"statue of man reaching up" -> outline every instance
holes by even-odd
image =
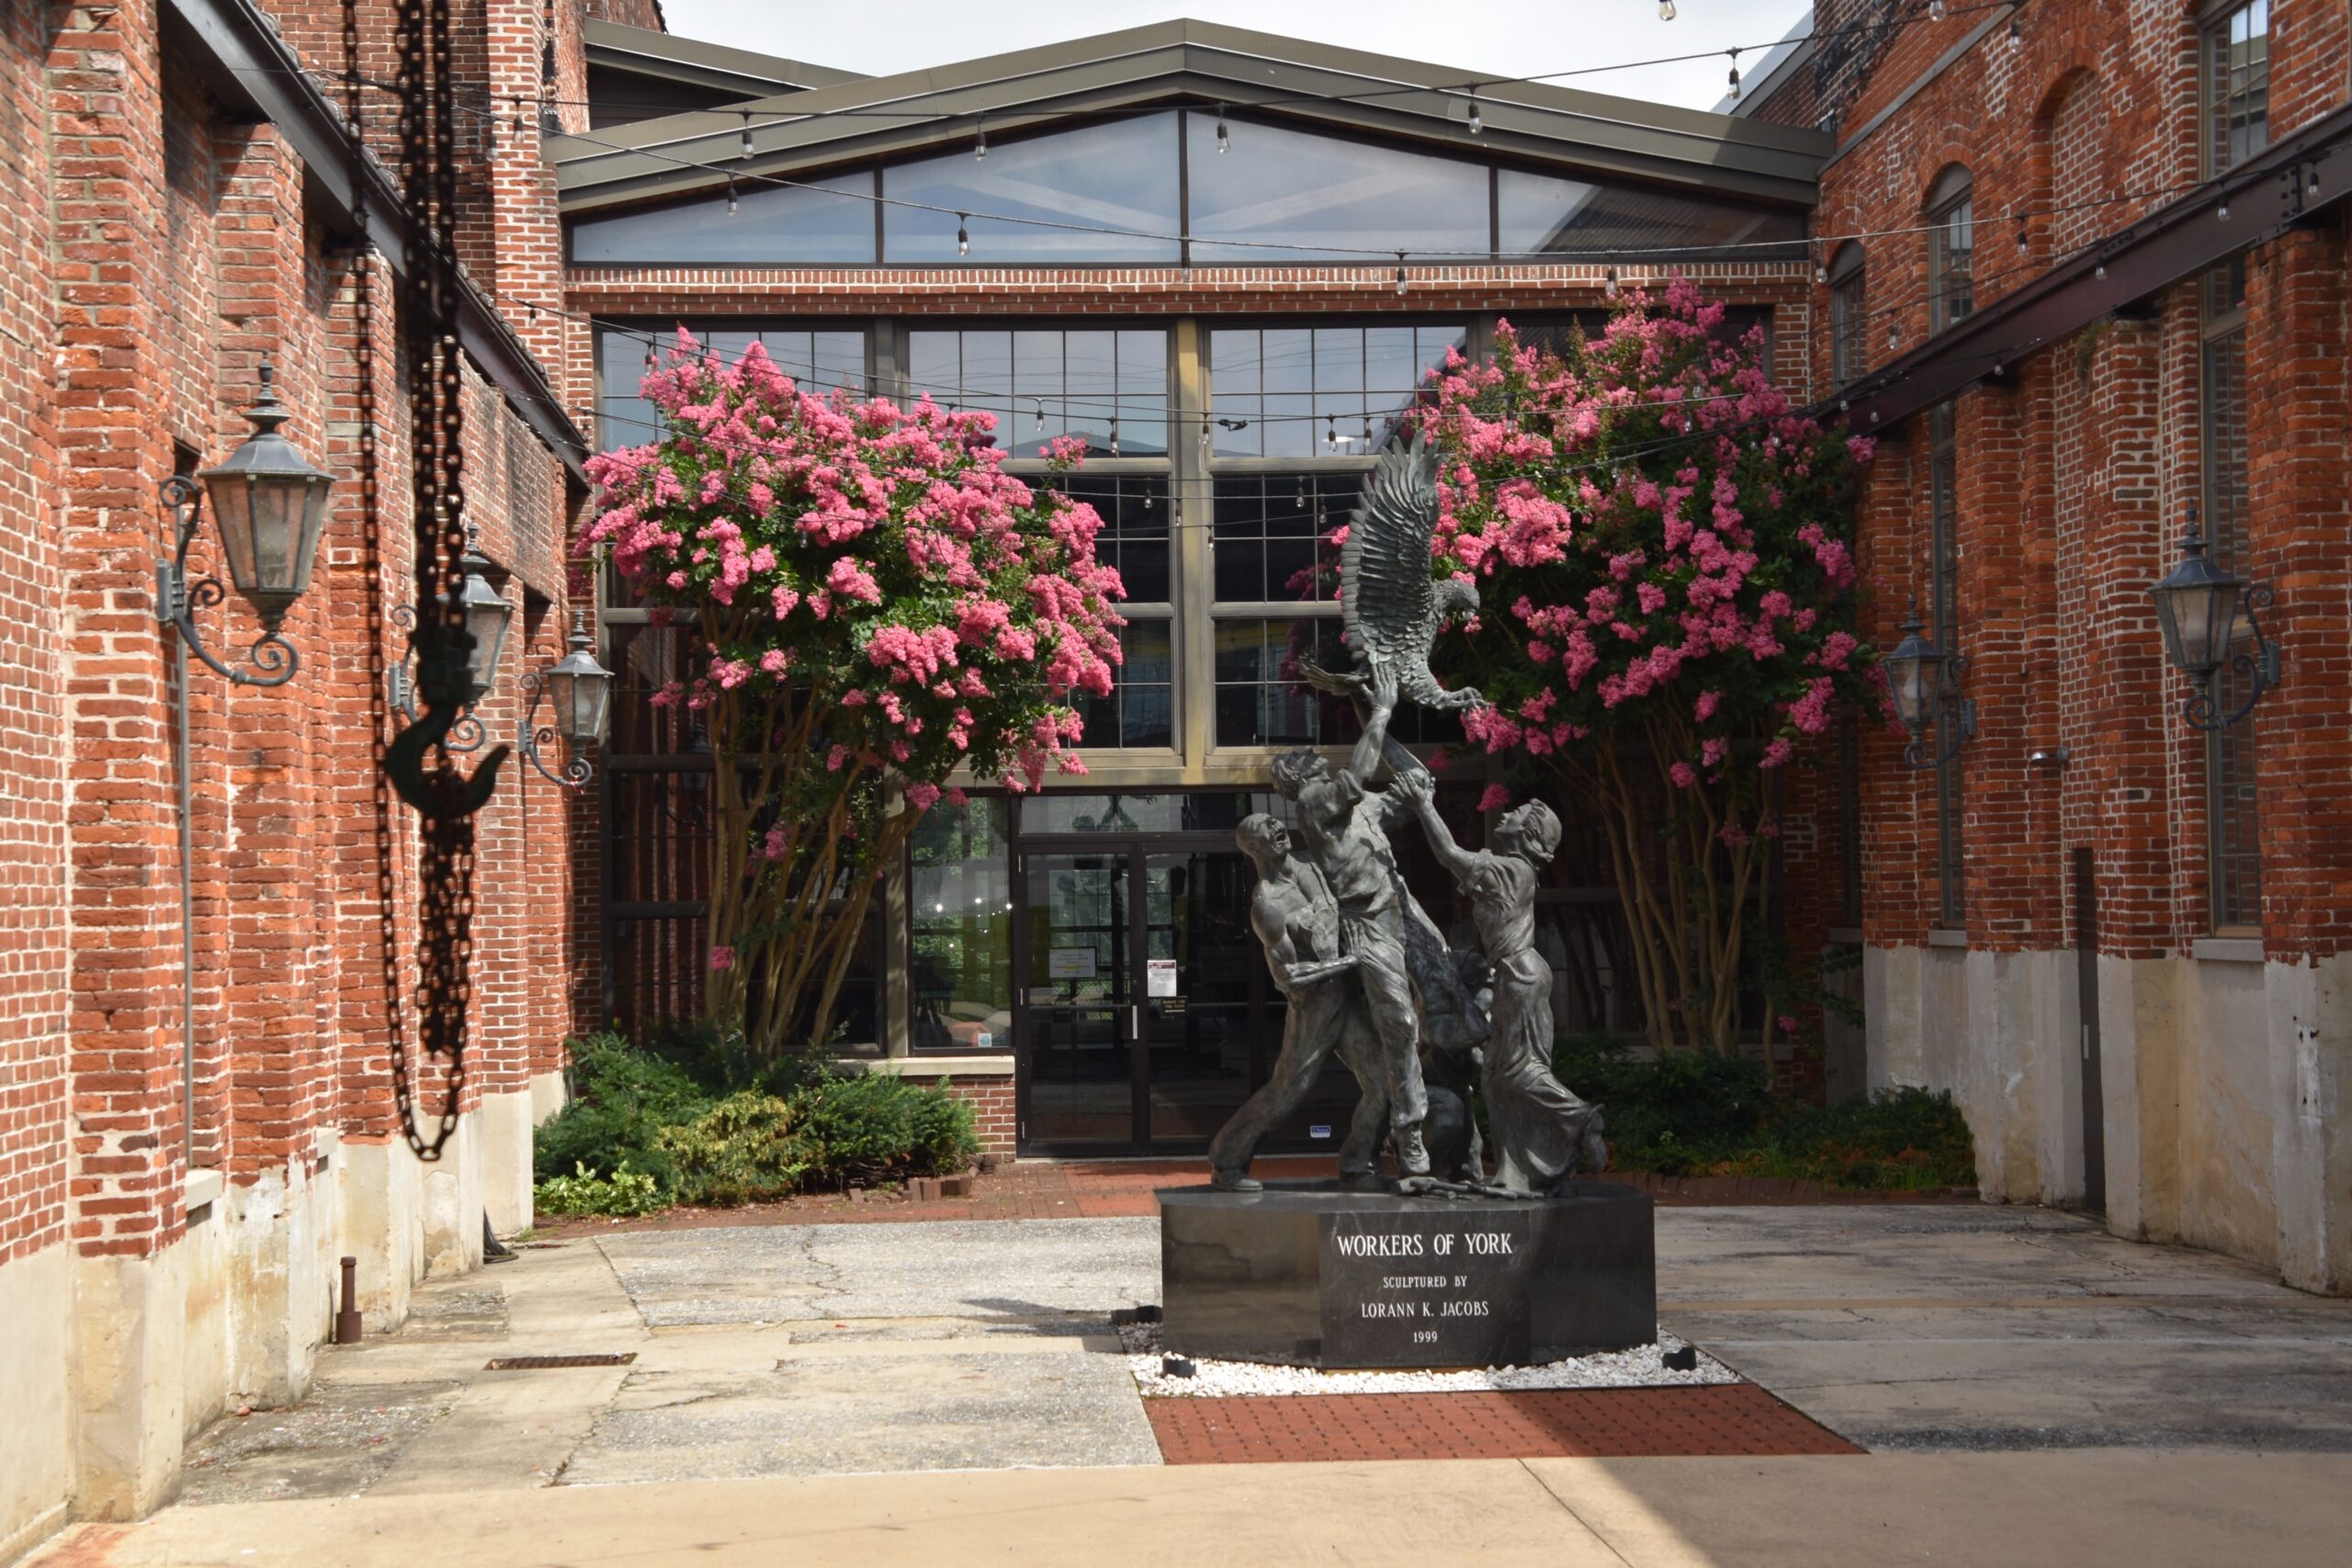
[[[1339,908],[1342,952],[1351,957],[1374,1032],[1400,1173],[1407,1177],[1428,1177],[1430,1168],[1421,1132],[1429,1105],[1419,1055],[1420,1033],[1416,991],[1423,987],[1408,961],[1408,921],[1430,923],[1407,889],[1389,842],[1389,829],[1412,818],[1416,807],[1396,791],[1372,793],[1364,786],[1381,764],[1387,728],[1398,694],[1394,666],[1375,660],[1367,674],[1368,714],[1347,768],[1335,773],[1320,754],[1304,750],[1276,757],[1271,770],[1276,791],[1299,807],[1300,831],[1307,857],[1317,865]]]

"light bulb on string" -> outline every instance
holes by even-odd
[[[1209,416],[1204,412],[1202,419],[1199,434],[1199,451],[1204,461],[1207,460],[1211,454],[1212,443]]]
[[[968,220],[968,214],[958,213],[958,227],[956,238],[958,256],[968,255],[969,241],[967,224]]]
[[[2228,220],[2230,214],[2229,203],[2225,196],[2220,202],[2217,210],[2217,218],[2224,221]]]
[[[1899,327],[1891,321],[1888,332],[1887,345],[1890,350],[1896,350],[1899,345]]]
[[[753,159],[756,151],[752,136],[751,113],[745,110],[742,115],[742,125],[740,136],[741,157],[746,160]]]
[[[739,215],[739,199],[737,185],[731,175],[728,179],[727,195],[727,214],[730,219]]]
[[[988,155],[989,147],[984,124],[976,126],[975,157],[977,162],[984,162]]]
[[[1120,444],[1119,423],[1117,417],[1114,414],[1109,423],[1109,455],[1114,459],[1120,457]]]
[[[2018,7],[2013,2],[2009,13],[2007,35],[2009,46],[2012,51],[2019,49],[2022,43],[2021,24]]]
[[[2095,279],[2103,280],[2107,277],[2107,266],[2102,263],[2096,265],[2095,270]]]
[[[1216,135],[1217,153],[1224,154],[1229,150],[1229,132],[1226,117],[1226,105],[1219,103],[1216,109]]]
[[[1731,97],[1736,101],[1741,96],[1741,82],[1737,65],[1737,58],[1740,51],[1736,47],[1727,51],[1731,62],[1728,78]]]
[[[1336,413],[1327,415],[1327,449],[1333,452],[1338,450],[1340,440],[1336,429]]]
[[[1045,427],[1045,416],[1041,399],[1033,399],[1035,417],[1035,430],[1042,434]]]
[[[1944,19],[1946,13],[1944,0],[1929,0],[1928,10],[1928,17],[1930,22],[1939,22]]]
[[[1619,277],[1618,269],[1612,265],[1606,269],[1604,282],[1604,293],[1607,298],[1613,299],[1619,297]]]
[[[1675,20],[1678,13],[1675,0],[1660,0],[1658,6],[1658,18],[1663,22],[1670,22]]]
[[[1816,285],[1825,285],[1827,281],[1827,273],[1826,265],[1817,263],[1814,269],[1814,278]]]
[[[1398,263],[1395,276],[1395,286],[1396,291],[1400,297],[1407,292],[1407,272],[1405,265],[1407,253],[1400,251],[1397,254]]]
[[[1476,96],[1476,90],[1474,86],[1470,91],[1466,122],[1466,129],[1471,135],[1478,135],[1483,133],[1484,127],[1479,105]]]

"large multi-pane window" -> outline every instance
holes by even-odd
[[[1958,558],[1956,503],[1957,444],[1952,406],[1947,402],[1933,410],[1930,418],[1929,511],[1930,514],[1929,565],[1931,633],[1937,647],[1950,653],[1956,651]],[[1965,927],[1965,913],[1962,816],[1963,807],[1962,764],[1957,752],[1958,694],[1948,686],[1937,706],[1938,720],[1933,738],[1939,756],[1949,750],[1954,755],[1936,770],[1937,927],[1957,930]]]
[[[906,333],[906,392],[998,417],[995,439],[1022,473],[1092,505],[1103,520],[1096,553],[1120,571],[1126,596],[1122,653],[1112,693],[1080,702],[1087,749],[1162,749],[1175,745],[1172,548],[1174,514],[1169,469],[1170,401],[1169,333],[1165,328],[1120,330],[1034,327],[937,329],[919,326]],[[1061,437],[1084,442],[1088,466],[1080,471],[1047,475],[1022,465],[1045,456],[1047,445]]]
[[[965,807],[941,803],[926,812],[910,840],[908,895],[911,945],[909,993],[910,1044],[918,1055],[949,1049],[1011,1050],[1012,907],[1009,878],[1009,804],[1003,796],[975,796]]]
[[[1168,334],[1164,329],[1068,331],[1047,328],[915,330],[907,333],[907,384],[910,396],[929,395],[938,402],[996,415],[995,443],[1014,457],[1040,457],[1047,443],[1063,435],[1081,439],[1096,457],[1164,457],[1168,439]]]
[[[1214,744],[1233,747],[1342,743],[1357,734],[1356,714],[1348,700],[1317,690],[1306,676],[1309,662],[1338,671],[1352,667],[1340,638],[1333,531],[1349,522],[1374,453],[1394,435],[1430,374],[1465,341],[1459,323],[1222,328],[1210,332]],[[1420,734],[1408,717],[1404,739]]]
[[[2206,175],[2218,175],[2263,150],[2267,144],[2268,57],[2268,0],[2250,0],[2217,9],[2202,29],[2203,151]]]
[[[1829,270],[1830,310],[1832,332],[1832,382],[1841,385],[1865,373],[1870,364],[1865,255],[1860,243],[1849,243],[1841,247]]]
[[[868,389],[867,334],[860,329],[741,326],[695,321],[603,325],[597,333],[598,394],[595,438],[600,450],[641,445],[661,439],[664,433],[654,407],[637,394],[643,376],[658,361],[680,351],[686,336],[697,349],[728,363],[739,358],[756,341],[782,372],[813,394],[842,389],[863,396]]]
[[[1968,172],[1955,165],[1940,175],[1931,194],[1928,210],[1931,325],[1938,332],[1964,319],[1973,311],[1973,195]]]
[[[2211,559],[2224,571],[2250,577],[2244,556],[2248,513],[2247,463],[2245,266],[2242,256],[2213,269],[2203,280],[2200,419],[2203,519]],[[2261,920],[2261,862],[2255,732],[2251,722],[2240,722],[2206,736],[2207,851],[2211,921],[2217,930],[2257,929]],[[2212,698],[2222,712],[2234,711],[2248,695],[2249,677],[2225,663],[2211,676]],[[2233,639],[2250,636],[2241,625]]]
[[[1446,152],[1428,152],[1194,108],[1158,112],[1033,135],[995,137],[984,160],[960,133],[954,150],[858,170],[769,176],[754,166],[733,170],[725,189],[663,205],[581,215],[569,225],[570,259],[576,265],[882,265],[1387,264],[1400,252],[1416,263],[1529,256],[1691,261],[1720,246],[1726,259],[1786,260],[1803,256],[1804,216],[1793,209],[1532,173]]]

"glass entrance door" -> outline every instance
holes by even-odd
[[[1148,1119],[1139,1139],[1157,1153],[1197,1153],[1238,1107],[1264,1069],[1252,996],[1264,964],[1247,916],[1254,874],[1246,857],[1234,850],[1152,852],[1142,857],[1146,971],[1142,1010]]]
[[[1131,840],[1086,851],[1023,850],[1017,879],[1023,897],[1018,1020],[1023,1091],[1021,1147],[1033,1153],[1198,1153],[1271,1065],[1262,956],[1247,918],[1253,874],[1245,857],[1230,848],[1163,848]]]
[[[1021,1142],[1042,1152],[1127,1151],[1136,1144],[1140,1110],[1140,1067],[1136,1048],[1136,938],[1131,893],[1133,852],[1124,848],[1077,853],[1027,852],[1021,857],[1023,953],[1017,1019],[1024,1094]]]

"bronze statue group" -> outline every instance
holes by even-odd
[[[1258,1188],[1248,1168],[1258,1144],[1301,1103],[1335,1052],[1358,1078],[1361,1097],[1340,1156],[1340,1176],[1353,1185],[1374,1186],[1383,1138],[1393,1136],[1400,1189],[1408,1193],[1473,1190],[1536,1197],[1563,1191],[1579,1167],[1605,1167],[1600,1109],[1577,1099],[1552,1074],[1551,967],[1534,949],[1534,896],[1542,869],[1558,850],[1562,824],[1546,805],[1533,800],[1505,814],[1483,851],[1459,846],[1436,810],[1432,775],[1386,733],[1398,694],[1395,665],[1363,652],[1364,669],[1350,683],[1365,714],[1363,732],[1346,768],[1336,771],[1316,751],[1291,751],[1272,762],[1275,790],[1296,808],[1297,834],[1269,814],[1246,818],[1236,837],[1259,871],[1250,915],[1275,984],[1289,1002],[1283,1043],[1270,1078],[1219,1132],[1209,1151],[1215,1185],[1237,1191]],[[1481,952],[1457,954],[1405,886],[1389,834],[1415,819],[1470,903]],[[1490,1179],[1468,1093],[1473,1081],[1486,1111],[1497,1166]],[[1394,776],[1385,791],[1368,787],[1385,762]],[[1460,1089],[1430,1087],[1431,1077],[1450,1078]]]

